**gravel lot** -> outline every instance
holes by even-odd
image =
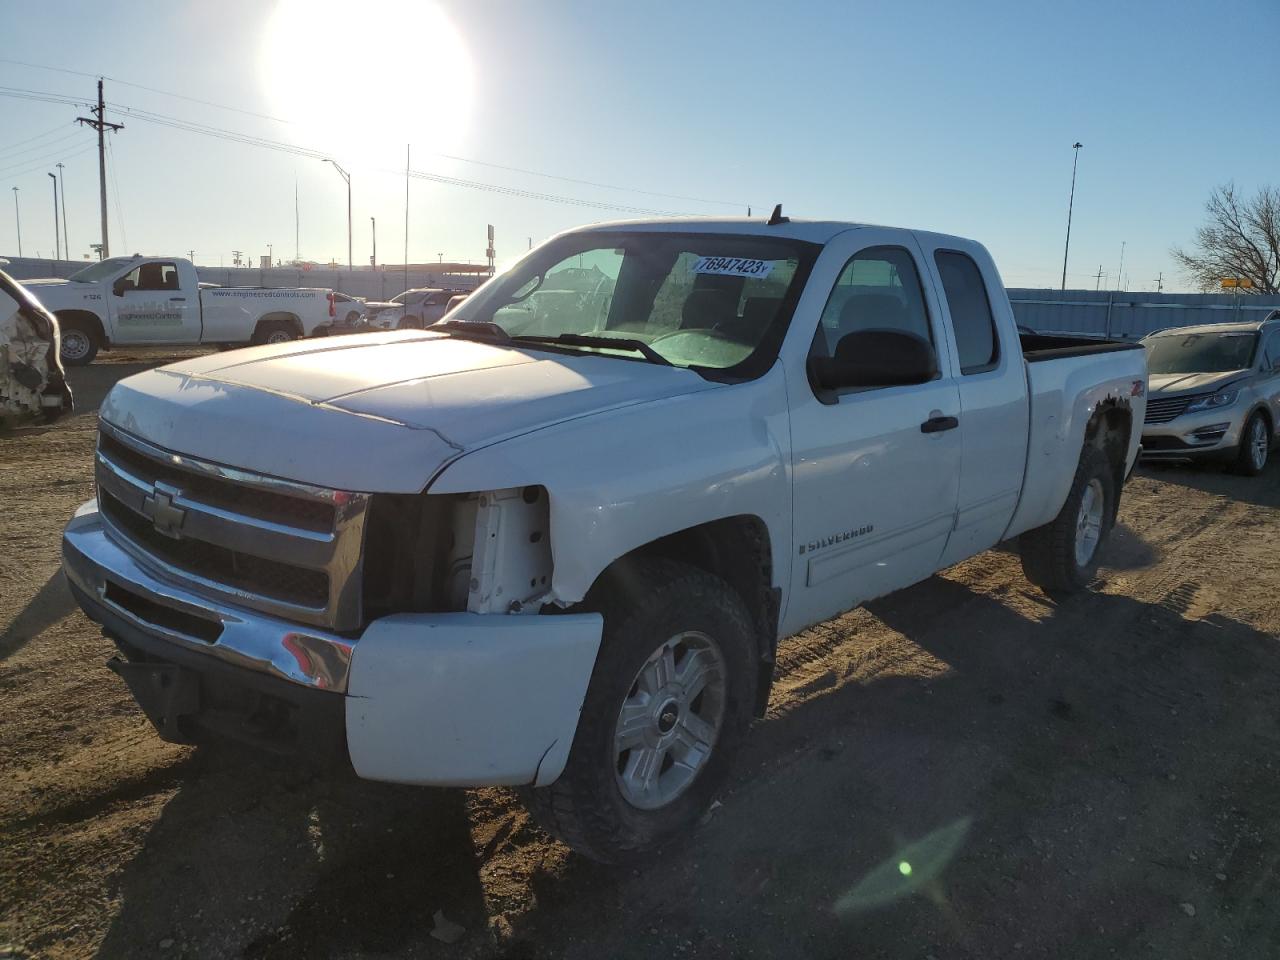
[[[114,381],[168,357],[118,351],[71,375],[81,414],[55,426],[0,438],[0,704],[0,940],[15,956],[600,958],[683,957],[981,958],[1040,957],[1280,957],[1280,465],[1251,480],[1208,469],[1142,468],[1126,489],[1120,523],[1092,592],[1055,604],[1022,579],[1017,556],[996,550],[786,642],[769,717],[757,723],[730,788],[699,831],[637,869],[607,869],[576,858],[536,830],[508,790],[428,791],[326,779],[231,750],[195,751],[160,742],[104,662],[113,648],[74,607],[58,569],[59,531],[76,505],[89,497],[96,406]],[[432,937],[437,911],[464,931],[451,945]]]

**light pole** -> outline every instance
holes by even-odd
[[[64,249],[68,260],[72,259],[70,253],[70,247],[67,229],[65,190],[65,184],[63,178],[63,171],[64,165],[61,161],[55,165],[58,170],[59,189],[62,195],[62,211],[63,243]]]
[[[47,175],[51,178],[53,187],[54,211],[55,241],[55,259],[61,260],[61,247],[59,222],[58,199],[58,182],[56,174],[49,172]]]
[[[1073,169],[1070,194],[1066,235],[1066,241],[1064,249],[1064,262],[1063,267],[1061,289],[1065,291],[1065,286],[1069,248],[1071,224],[1078,157],[1078,152],[1082,145],[1079,141],[1073,144]]]
[[[20,213],[18,195],[19,189],[16,185],[12,187],[14,196],[15,208],[15,216],[17,232],[18,252],[18,256],[22,256],[21,234],[20,219]]]
[[[324,162],[330,163],[338,173],[342,176],[345,181],[347,186],[348,214],[348,251],[349,271],[353,269],[352,256],[352,230],[351,207],[351,179],[349,173],[342,168],[336,161],[326,158]]]
[[[371,265],[371,269],[376,270],[376,218],[371,215],[372,246]]]

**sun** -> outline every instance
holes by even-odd
[[[464,135],[474,102],[475,71],[463,38],[443,10],[433,3],[420,0],[277,0],[264,29],[259,56],[259,73],[275,114],[289,121],[290,140],[351,163],[402,163],[405,144],[431,152],[455,151]]]

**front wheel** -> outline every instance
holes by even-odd
[[[526,800],[536,820],[549,832],[589,858],[608,863],[631,859],[696,823],[727,774],[751,717],[757,658],[751,619],[739,595],[719,578],[684,564],[663,559],[638,562],[616,578],[601,606],[605,621],[602,643],[565,770],[553,785],[526,791]]]
[[[297,333],[289,323],[281,320],[268,320],[262,322],[256,331],[252,341],[255,344],[279,344],[294,341],[297,337]]]
[[[1241,434],[1241,439],[1234,466],[1235,472],[1248,476],[1258,476],[1266,466],[1269,455],[1270,439],[1270,431],[1266,420],[1262,413],[1255,411],[1248,419]]]
[[[1099,553],[1115,519],[1117,492],[1113,465],[1101,450],[1089,446],[1082,455],[1068,496],[1057,517],[1050,523],[1022,534],[1019,543],[1024,576],[1047,593],[1071,593],[1084,589],[1095,577],[1099,561]]]
[[[97,339],[89,329],[75,320],[60,320],[60,358],[65,366],[84,366],[92,362],[98,352],[99,346]]]

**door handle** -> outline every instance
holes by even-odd
[[[185,302],[186,298],[184,297],[171,297],[168,302]]]
[[[954,429],[959,426],[959,421],[957,417],[951,416],[934,416],[920,424],[920,429],[922,433],[934,433],[946,431]]]

